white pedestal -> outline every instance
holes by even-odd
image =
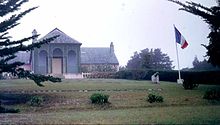
[[[177,79],[177,83],[179,84],[183,84],[183,79]]]

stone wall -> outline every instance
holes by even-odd
[[[86,64],[81,64],[81,72],[117,72],[118,70],[119,65],[118,67],[118,65],[110,64],[95,64],[87,65],[89,64],[84,65]]]

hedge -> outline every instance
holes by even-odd
[[[151,77],[155,72],[159,72],[159,77],[160,81],[165,81],[176,82],[178,78],[178,71],[176,70],[138,70],[124,70],[116,73],[115,74],[115,78],[120,79],[140,80],[151,80]],[[181,71],[181,78],[185,80],[183,81],[193,84],[211,84],[220,85],[220,71]]]
[[[115,72],[94,72],[90,74],[87,78],[101,78],[110,79],[111,77],[111,79],[114,78],[115,78]]]
[[[151,76],[156,72],[159,72],[159,77],[160,81],[166,81],[173,82],[177,82],[178,76],[178,71],[176,70],[121,70],[123,71],[113,72],[101,72],[91,73],[90,77],[88,78],[109,78],[120,79],[139,80],[151,80]],[[211,84],[220,85],[220,71],[181,71],[181,78],[185,80],[183,81],[188,84]]]

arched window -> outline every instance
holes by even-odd
[[[71,50],[68,52],[67,65],[67,73],[77,73],[78,66],[77,65],[77,60],[75,51]]]
[[[53,57],[62,57],[63,55],[63,53],[61,49],[57,48],[53,50]]]
[[[47,57],[48,55],[46,51],[45,50],[41,50],[39,54],[39,69],[38,70],[40,74],[47,74],[48,73],[47,70],[48,70],[47,65]]]

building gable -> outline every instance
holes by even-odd
[[[41,40],[52,37],[57,35],[60,37],[58,37],[53,41],[49,42],[52,43],[67,43],[80,44],[81,46],[81,43],[67,35],[63,32],[57,28],[56,28],[50,32],[46,35],[40,39],[38,40]]]

